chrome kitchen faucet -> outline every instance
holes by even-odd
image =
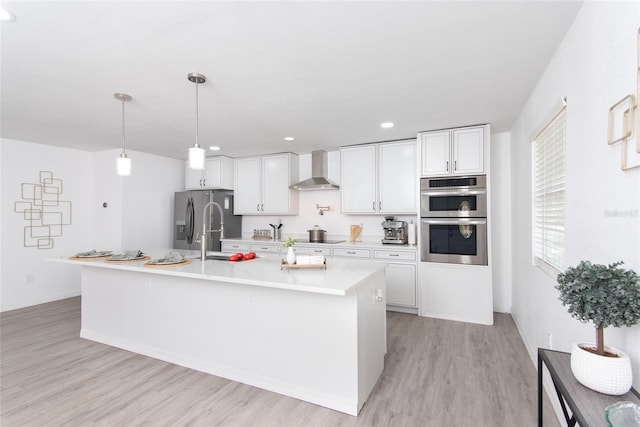
[[[206,239],[207,233],[211,233],[220,231],[220,240],[224,239],[224,227],[223,212],[222,208],[219,203],[212,201],[205,205],[203,212],[203,226],[201,238],[201,261],[205,261],[207,248],[206,247]],[[207,209],[214,204],[218,209],[220,213],[220,229],[216,230],[206,230],[207,225],[206,216]]]

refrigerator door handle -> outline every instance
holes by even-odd
[[[187,238],[187,242],[190,246],[193,242],[194,224],[194,208],[193,201],[190,196],[188,199],[185,216],[186,222]]]

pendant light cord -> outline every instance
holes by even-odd
[[[196,91],[196,133],[195,146],[199,148],[198,140],[199,120],[199,106],[198,89],[199,83],[197,79],[196,79],[195,83]]]
[[[126,156],[125,147],[125,101],[126,100],[122,99],[122,147],[122,154]]]

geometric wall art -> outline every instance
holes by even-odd
[[[54,245],[54,238],[63,236],[63,226],[72,224],[72,208],[71,201],[64,201],[60,199],[63,192],[63,183],[61,179],[54,179],[52,171],[39,171],[39,183],[21,183],[21,201],[14,201],[14,212],[21,213],[26,224],[23,231],[24,241],[24,247],[33,247],[39,249],[52,249]]]
[[[640,131],[635,129],[640,127],[640,107],[637,105],[640,100],[640,28],[637,34],[637,85],[636,90],[637,96],[630,94],[626,96],[616,103],[609,109],[608,116],[607,144],[614,145],[620,143],[621,151],[621,170],[626,171],[640,167]],[[635,132],[635,144],[632,138]]]

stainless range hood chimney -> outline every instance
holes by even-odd
[[[332,190],[339,189],[339,186],[331,181],[327,178],[328,172],[327,160],[328,156],[327,152],[322,150],[312,151],[312,177],[290,186],[290,188],[302,191],[319,190]]]

